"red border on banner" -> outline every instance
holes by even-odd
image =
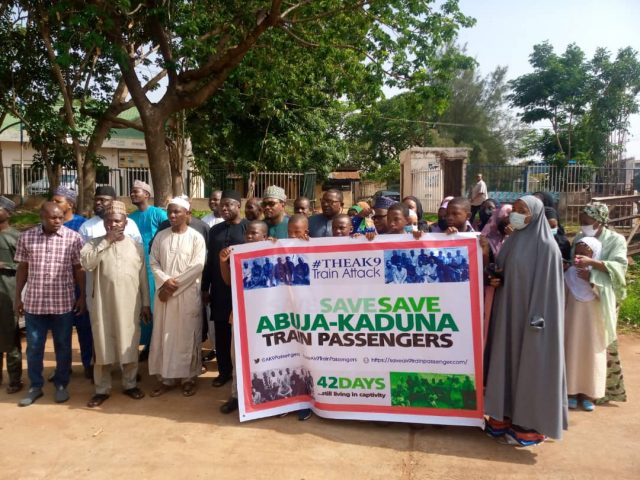
[[[357,244],[275,247],[253,252],[240,253],[233,256],[236,272],[241,272],[242,261],[280,254],[284,252],[292,254],[314,253],[359,252],[370,250],[386,250],[414,248],[444,248],[467,247],[469,259],[473,346],[474,365],[475,369],[476,409],[472,410],[392,406],[326,403],[313,400],[311,396],[307,395],[286,398],[256,405],[252,403],[245,304],[242,276],[236,273],[236,284],[241,352],[244,359],[242,373],[245,411],[250,413],[307,401],[313,402],[314,407],[321,410],[334,411],[416,415],[427,416],[444,416],[474,418],[482,418],[484,413],[483,398],[483,388],[482,317],[480,295],[480,280],[481,272],[477,269],[479,252],[477,238],[449,239],[443,247],[443,241],[425,240],[415,240],[379,243],[361,243]]]

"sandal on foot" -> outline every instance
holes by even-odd
[[[99,406],[111,396],[107,394],[95,394],[89,401],[86,406],[90,408],[95,408]]]
[[[182,384],[183,396],[188,397],[193,396],[196,392],[197,390],[195,382],[191,381],[187,382],[186,381],[183,385]]]
[[[582,405],[582,407],[585,411],[590,412],[594,411],[595,407],[595,405],[592,401],[587,399],[583,399],[581,403]]]
[[[158,397],[168,392],[174,388],[174,386],[162,384],[159,384],[150,394],[151,397]]]
[[[578,405],[578,403],[577,398],[573,397],[569,397],[571,398],[568,398],[568,408],[574,410],[572,409],[577,409]]]
[[[123,393],[133,399],[136,400],[142,399],[145,395],[145,394],[142,390],[137,387],[132,388],[124,390]]]

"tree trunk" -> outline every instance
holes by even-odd
[[[82,186],[84,185],[84,166],[85,162],[83,156],[82,148],[79,141],[74,138],[73,141],[73,148],[76,165],[77,183],[78,187],[77,192],[78,195],[77,200],[78,205],[84,205],[84,194]]]
[[[183,181],[182,170],[177,169],[171,161],[171,170],[172,190],[173,196],[178,196],[184,194],[184,185]]]
[[[0,143],[0,194],[4,194],[5,190],[5,182],[4,171],[3,158],[3,154],[1,142]]]
[[[145,121],[145,141],[153,185],[154,195],[154,205],[164,207],[168,202],[171,198],[173,189],[169,153],[166,147],[166,135],[164,127],[164,122],[161,116],[149,116]]]
[[[53,165],[49,159],[47,150],[41,152],[42,158],[44,164],[49,184],[49,192],[52,197],[55,190],[59,185],[62,169],[62,165]]]
[[[84,183],[80,185],[83,192],[83,204],[78,203],[77,207],[78,211],[84,212],[92,209],[93,200],[96,184],[96,173],[97,151],[102,145],[109,133],[111,127],[111,123],[101,118],[95,126],[85,152],[85,160],[83,166],[83,179]]]

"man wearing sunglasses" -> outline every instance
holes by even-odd
[[[264,219],[268,226],[268,236],[272,238],[284,239],[288,238],[288,224],[289,218],[286,214],[285,210],[286,196],[284,189],[274,185],[267,187],[263,193],[263,200],[262,204]]]
[[[321,205],[322,213],[312,215],[309,220],[309,236],[313,238],[324,237],[332,237],[332,224],[334,217],[342,213],[343,205],[343,195],[341,191],[334,189],[330,189],[325,191],[321,199]]]

